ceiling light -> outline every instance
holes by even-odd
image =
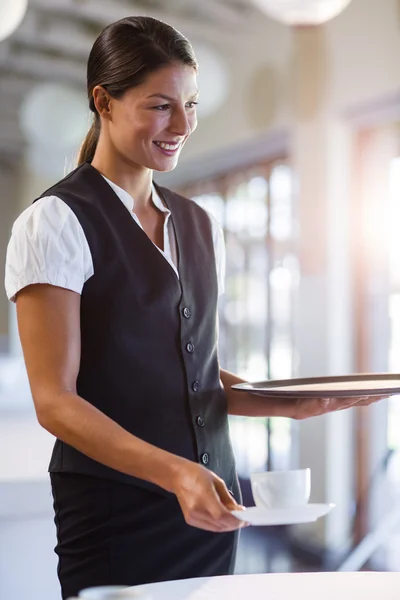
[[[350,4],[351,0],[252,0],[254,5],[271,18],[291,26],[296,26],[319,25],[334,18],[346,8]]]

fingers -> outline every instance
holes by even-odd
[[[341,410],[355,406],[359,402],[360,398],[355,397],[352,397],[348,398],[338,398],[334,400],[337,404],[337,408]]]
[[[188,524],[194,527],[213,532],[217,533],[221,533],[225,531],[224,526],[216,522],[212,519],[206,519],[203,515],[199,514],[196,518],[195,516],[192,521]]]
[[[346,409],[351,407],[358,402],[356,398],[319,398],[320,406],[327,412],[331,412]]]
[[[236,529],[245,525],[245,522],[239,520],[231,514],[231,510],[243,510],[244,508],[236,502],[229,492],[223,480],[217,478],[214,482],[214,487],[217,504],[215,505],[216,511],[215,517],[217,517],[219,522],[225,527]],[[218,509],[216,508],[218,503]]]
[[[208,498],[206,506],[191,511],[184,516],[189,525],[210,531],[222,533],[223,532],[227,532],[234,531],[243,527],[247,526],[247,523],[238,519],[232,515],[230,511],[227,509],[217,500],[213,504]]]
[[[234,498],[229,492],[223,480],[216,478],[214,482],[214,487],[217,494],[218,498],[223,505],[229,510],[240,510],[241,506],[236,502]]]
[[[325,410],[329,409],[332,399],[330,398],[318,398],[318,402],[320,406],[323,410]]]
[[[236,522],[234,526],[230,526],[211,519],[206,519],[200,515],[190,523],[187,524],[204,530],[209,531],[216,533],[225,533],[235,531],[238,529],[248,526],[249,524],[243,521],[239,521],[238,519],[234,518]]]
[[[362,398],[357,404],[357,406],[368,406],[377,402],[381,400],[385,400],[391,397],[386,395],[387,396],[367,396]]]
[[[366,395],[366,396],[349,397],[349,398],[344,397],[340,398],[319,398],[320,406],[327,412],[332,412],[342,410],[353,407],[357,407],[368,406],[380,400],[389,398],[391,396],[370,396]]]
[[[186,487],[177,494],[177,498],[181,506],[186,522],[190,525],[209,531],[218,532],[229,532],[247,526],[247,523],[234,517],[231,513],[232,510],[237,510],[244,509],[231,496],[223,480],[213,473],[202,468],[196,469],[198,477],[195,484],[190,487]]]
[[[361,407],[368,406],[383,399],[391,397],[387,395],[381,396],[370,396],[366,395],[364,396],[345,397],[333,398],[329,397],[309,398],[295,399],[295,413],[293,418],[300,420],[306,419],[312,417],[324,415],[329,413],[354,407]]]
[[[354,398],[349,399],[347,398],[334,398],[320,397],[318,398],[306,398],[297,401],[296,419],[301,420],[311,417],[320,416],[332,412],[348,408],[358,401]]]
[[[377,402],[381,400],[389,398],[391,396],[359,396],[355,398],[347,398],[337,399],[337,402],[341,404],[338,408],[339,410],[353,406],[357,407],[364,406],[368,406]]]

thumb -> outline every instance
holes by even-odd
[[[224,481],[216,479],[214,482],[214,486],[217,493],[222,504],[229,510],[239,510],[244,508],[236,502],[229,492],[224,482]]]
[[[322,409],[326,409],[330,406],[332,398],[322,397],[318,399],[320,405]]]

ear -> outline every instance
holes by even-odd
[[[111,97],[104,87],[97,85],[93,90],[92,94],[95,107],[98,113],[102,118],[106,119],[110,119],[111,115]]]

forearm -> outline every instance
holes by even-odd
[[[76,394],[69,392],[64,392],[57,399],[57,403],[46,403],[49,407],[38,415],[39,421],[43,427],[55,436],[100,463],[126,474],[149,481],[167,490],[172,492],[172,482],[176,471],[184,459],[156,447],[131,434],[88,402]]]
[[[220,377],[227,397],[228,407],[228,413],[232,415],[255,417],[283,417],[294,418],[295,412],[295,402],[288,400],[284,400],[273,398],[270,399],[262,396],[236,391],[231,389],[232,384],[245,383],[244,380],[230,372],[220,369]]]

